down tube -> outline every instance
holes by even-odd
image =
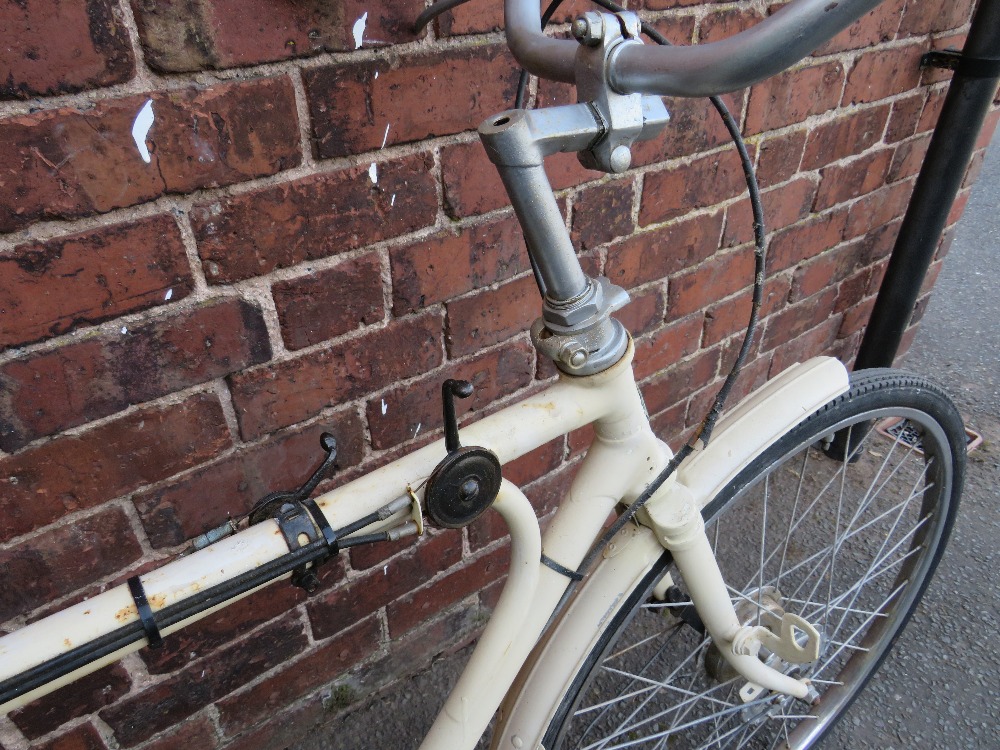
[[[422,745],[420,750],[472,750],[539,639],[570,579],[538,561],[538,523],[526,499],[519,503],[528,513],[517,514],[515,501],[523,496],[514,488],[505,488],[496,509],[508,524],[512,539],[512,571],[493,615],[466,668]],[[633,381],[630,388],[620,390],[614,416],[596,421],[594,441],[541,544],[541,553],[568,569],[576,569],[618,503],[633,499],[670,459],[669,449],[652,434]]]

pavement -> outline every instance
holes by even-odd
[[[996,262],[1000,252],[1000,140],[987,157],[911,350],[897,365],[933,379],[950,391],[969,427],[982,434],[985,443],[971,454],[961,512],[948,548],[921,604],[879,672],[823,744],[824,750],[899,750],[903,748],[946,750],[1000,747],[1000,651],[997,640],[1000,627],[1000,350],[1000,277]],[[295,750],[355,750],[359,748],[404,750],[417,747],[469,654],[467,649],[439,659],[425,671],[358,706],[297,746]]]

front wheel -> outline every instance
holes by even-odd
[[[732,671],[704,633],[666,553],[612,618],[561,701],[542,743],[545,748],[734,748],[811,747],[832,727],[881,663],[918,602],[938,562],[955,519],[964,474],[965,432],[957,411],[940,389],[921,378],[889,370],[867,370],[852,376],[852,388],[772,444],[703,509],[708,532],[739,617],[744,624],[776,622],[784,612],[796,613],[817,627],[821,635],[820,657],[812,664],[796,665],[762,652],[768,664],[788,674],[809,679],[821,697],[815,706],[767,691],[745,703],[738,694],[746,682]],[[673,575],[673,587],[656,586],[668,572]]]

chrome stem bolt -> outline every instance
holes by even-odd
[[[599,45],[603,36],[604,26],[603,15],[597,12],[589,11],[575,19],[572,25],[572,35],[583,45],[593,47]]]

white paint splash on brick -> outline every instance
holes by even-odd
[[[362,46],[364,33],[368,16],[367,10],[354,24],[352,28],[355,45],[355,49],[360,49]]]
[[[384,149],[386,145],[391,124],[387,124],[386,127],[382,143],[380,149]]]
[[[385,416],[387,412],[387,405],[384,399],[382,399],[381,402],[381,412],[383,416]]]
[[[173,294],[173,289],[171,288],[172,289],[168,289],[163,300],[168,301],[172,298]]]
[[[146,164],[151,163],[151,157],[146,142],[146,137],[154,122],[153,102],[150,98],[139,111],[134,121],[131,132],[141,157]]]
[[[368,169],[368,174],[370,179],[373,184],[377,184],[378,180],[377,165],[373,162]]]

